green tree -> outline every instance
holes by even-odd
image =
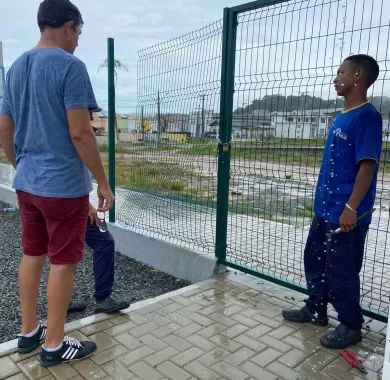
[[[114,59],[114,69],[115,83],[117,82],[118,74],[117,70],[128,72],[128,70],[127,66],[117,59]],[[99,66],[98,71],[99,72],[100,70],[108,68],[108,59],[106,58],[103,63]],[[116,117],[115,119],[115,131],[118,138],[119,140],[119,132]]]
[[[128,72],[128,70],[127,66],[117,59],[114,59],[114,71],[115,81],[117,81],[118,75],[118,70],[121,71]],[[108,67],[108,59],[105,59],[103,63],[99,66],[98,71],[99,73],[99,71]]]

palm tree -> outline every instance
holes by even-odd
[[[117,59],[114,59],[114,71],[115,81],[117,81],[117,79],[118,75],[117,70],[128,72],[128,70],[127,66]],[[108,59],[106,58],[103,63],[99,66],[98,71],[99,72],[100,70],[108,67]]]
[[[128,70],[127,66],[117,59],[114,59],[114,68],[115,84],[117,81],[118,75],[117,70],[121,70],[127,72],[128,72]],[[102,69],[108,68],[108,59],[106,58],[103,63],[99,66],[98,71],[98,72]],[[116,135],[119,139],[119,132],[116,117],[115,118],[115,129]]]

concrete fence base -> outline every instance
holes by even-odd
[[[109,229],[115,240],[117,251],[125,255],[138,261],[151,266],[156,269],[174,276],[181,279],[187,280],[193,283],[209,279],[213,274],[215,268],[216,260],[208,256],[199,254],[178,246],[137,233],[116,224],[109,224]],[[17,200],[15,192],[11,187],[0,184],[0,201],[17,207]]]

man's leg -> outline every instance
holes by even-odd
[[[96,348],[96,343],[87,340],[80,342],[73,338],[64,337],[64,326],[67,308],[72,294],[74,275],[77,263],[81,261],[83,256],[85,229],[88,212],[88,196],[65,199],[38,197],[37,201],[45,218],[47,231],[49,237],[48,256],[51,264],[48,285],[48,323],[47,336],[40,354],[40,361],[43,366],[50,366],[81,359],[90,355]]]
[[[71,298],[74,281],[74,276],[77,264],[67,265],[57,265],[51,264],[50,267],[47,290],[48,310],[48,328],[45,343],[45,347],[51,349],[60,345],[64,337],[64,323],[68,306]]]
[[[95,312],[113,313],[127,308],[131,304],[127,301],[114,300],[111,296],[114,279],[115,244],[112,235],[108,232],[101,232],[97,226],[89,223],[87,225],[85,239],[86,243],[93,251],[93,268],[95,280],[95,295],[96,303]]]
[[[343,233],[334,238],[333,248],[329,252],[327,273],[329,288],[330,301],[338,313],[338,318],[340,322],[345,324],[353,329],[360,330],[363,323],[363,318],[360,303],[360,280],[359,275],[362,265],[364,253],[364,245],[368,228],[367,226],[360,226],[347,233]]]
[[[304,252],[304,261],[305,273],[309,295],[309,298],[305,302],[310,311],[318,313],[320,317],[326,317],[327,313],[328,295],[328,287],[326,279],[326,264],[328,247],[327,236],[329,226],[321,219],[317,217],[314,217],[309,233]]]
[[[327,277],[329,291],[330,301],[337,312],[340,325],[333,331],[321,338],[321,343],[326,346],[332,348],[340,349],[356,343],[361,340],[361,328],[364,321],[360,304],[360,282],[359,273],[361,269],[364,253],[364,247],[368,226],[360,226],[347,233],[343,233],[333,236],[328,256]]]
[[[21,330],[21,334],[18,338],[18,353],[27,353],[33,351],[45,338],[46,332],[46,328],[45,324],[38,324],[36,309],[39,290],[41,272],[46,258],[48,239],[44,217],[34,203],[34,198],[31,194],[17,190],[18,204],[19,202],[22,235],[23,255],[19,267],[18,275],[20,304],[22,323]]]
[[[37,328],[38,324],[36,309],[42,268],[45,262],[46,255],[40,256],[33,256],[23,255],[21,262],[20,262],[18,275],[19,283],[19,292],[21,312],[22,321],[21,334],[28,334]]]
[[[282,315],[286,320],[299,323],[310,322],[317,325],[327,325],[328,321],[327,314],[328,292],[325,276],[327,247],[326,244],[326,236],[328,225],[315,215],[312,222],[304,251],[304,260],[305,272],[309,297],[305,300],[306,306],[300,309],[290,310],[283,310]],[[315,313],[319,314],[316,317]]]
[[[97,302],[101,302],[111,295],[114,281],[115,244],[112,236],[109,231],[105,232],[101,232],[97,226],[88,222],[86,227],[85,242],[93,250],[93,269],[95,281],[95,297]]]

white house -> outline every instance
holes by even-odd
[[[186,132],[190,132],[192,137],[200,137],[210,132],[210,126],[213,122],[216,117],[220,116],[210,109],[205,109],[202,111],[201,109],[197,109],[197,110],[189,113],[188,117],[188,121],[187,128]]]
[[[253,139],[266,137],[267,138],[274,137],[275,134],[274,129],[271,125],[271,117],[269,112],[265,110],[255,110],[249,113],[245,112],[237,112],[232,115],[232,134],[233,138],[239,138],[246,139],[253,138]],[[208,125],[208,135],[210,136],[218,134],[219,122],[219,114],[218,117],[213,119]]]
[[[283,112],[276,112],[271,113],[271,125],[275,132],[275,137],[282,138],[292,138],[309,139],[324,138],[336,114],[334,111],[324,110],[297,110],[299,111]]]

